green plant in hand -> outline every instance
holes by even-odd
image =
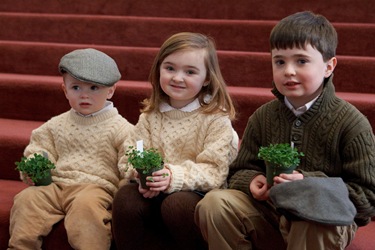
[[[298,166],[300,162],[300,157],[304,156],[303,152],[298,152],[297,148],[293,148],[290,144],[286,143],[284,144],[271,144],[267,147],[260,147],[258,155],[258,158],[281,168],[288,169],[286,168]]]
[[[146,176],[151,176],[152,172],[159,170],[163,168],[164,163],[163,159],[161,155],[157,150],[153,148],[147,149],[143,151],[136,150],[133,146],[129,146],[129,151],[128,149],[125,155],[128,157],[128,163],[132,165],[135,170],[140,174],[140,179],[142,187],[147,189],[146,181],[154,181],[152,177],[150,177],[146,180]]]
[[[155,168],[162,168],[164,163],[161,155],[156,149],[152,148],[145,150],[141,153],[140,151],[135,149],[133,146],[129,146],[129,150],[125,153],[128,158],[128,163],[129,163],[136,169],[141,171],[145,174],[149,173],[151,170],[155,170]]]
[[[48,177],[50,175],[50,171],[51,169],[55,169],[55,165],[46,157],[36,153],[30,158],[22,157],[20,162],[15,162],[16,166],[16,170],[20,171],[28,175],[30,178],[34,183],[38,183],[38,181]]]

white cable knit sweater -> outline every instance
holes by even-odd
[[[124,146],[123,142],[127,140],[133,130],[134,126],[119,114],[117,108],[113,108],[92,117],[82,117],[72,110],[52,118],[44,124],[32,132],[30,143],[26,148],[24,154],[27,158],[35,153],[42,154],[43,151],[47,153],[50,160],[57,166],[52,172],[52,178],[54,182],[61,182],[67,184],[92,183],[98,184],[113,194],[117,191],[120,174],[118,163],[121,157],[124,157]]]
[[[202,114],[199,109],[189,112],[185,112],[180,110],[172,109],[162,113],[158,111],[150,113],[142,113],[136,126],[136,137],[132,142],[134,145],[136,140],[143,140],[145,148],[153,147],[160,151],[164,158],[165,163],[172,173],[172,178],[170,186],[166,193],[170,193],[183,190],[192,190],[207,191],[217,188],[225,187],[229,164],[233,161],[237,154],[238,148],[238,138],[237,134],[233,129],[230,119],[224,114]],[[133,175],[134,169],[128,169],[127,174],[128,178]]]

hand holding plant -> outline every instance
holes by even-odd
[[[280,168],[286,168],[298,166],[300,162],[300,157],[305,155],[301,152],[298,152],[297,148],[292,147],[290,144],[286,143],[282,144],[271,144],[267,147],[260,147],[258,155],[258,158],[263,160],[266,162],[272,163]]]
[[[44,152],[44,156],[35,153],[31,158],[22,157],[20,162],[15,162],[16,166],[16,170],[21,171],[23,175],[23,177],[27,177],[23,180],[27,183],[27,178],[28,178],[32,179],[30,180],[37,185],[47,185],[51,183],[51,179],[50,170],[55,169],[55,165],[49,160],[47,155]],[[32,183],[27,184],[32,185]]]
[[[270,187],[273,183],[274,176],[278,176],[281,173],[288,173],[288,174],[292,173],[295,168],[299,165],[300,161],[300,157],[304,156],[303,152],[298,152],[297,148],[295,148],[287,143],[282,144],[271,144],[267,147],[260,147],[258,155],[258,158],[265,161],[267,182]]]
[[[163,159],[160,153],[156,149],[152,148],[142,151],[142,152],[134,148],[133,146],[129,146],[129,150],[127,150],[125,155],[128,157],[128,163],[132,165],[133,167],[139,174],[142,186],[144,189],[148,189],[148,186],[144,182],[148,181],[154,182],[153,177],[149,178],[151,177],[153,172],[163,169],[164,165]],[[148,179],[146,180],[146,176]],[[164,173],[167,174],[169,173]]]

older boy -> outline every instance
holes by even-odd
[[[120,177],[119,160],[124,154],[124,142],[128,137],[133,129],[133,125],[120,115],[112,102],[108,101],[113,95],[115,91],[115,83],[120,79],[121,75],[114,60],[104,53],[94,49],[79,49],[67,54],[60,59],[59,70],[63,77],[62,88],[72,109],[53,118],[32,132],[30,143],[25,150],[24,155],[29,158],[36,153],[46,152],[50,160],[57,166],[52,172],[53,183],[47,186],[30,186],[17,195],[11,212],[9,249],[41,249],[42,237],[48,234],[54,224],[63,219],[68,236],[69,242],[74,249],[109,249],[111,242],[111,213],[107,210],[111,205],[114,195],[117,190]]]
[[[270,36],[274,87],[272,91],[277,98],[264,105],[250,117],[237,159],[230,165],[229,185],[231,189],[214,191],[209,192],[196,208],[196,220],[211,249],[289,249],[293,250],[314,249],[343,249],[351,242],[358,226],[366,225],[375,213],[375,143],[371,126],[366,118],[353,106],[335,96],[334,86],[332,81],[334,69],[337,63],[335,52],[337,44],[337,35],[334,28],[325,17],[308,12],[300,12],[284,18],[273,29]],[[285,187],[293,183],[302,183],[312,177],[320,177],[320,181],[329,180],[333,177],[342,177],[344,191],[349,193],[350,200],[354,205],[357,211],[353,222],[345,225],[328,224],[304,219],[290,217],[280,213],[270,199],[273,189]],[[268,189],[265,176],[265,164],[256,157],[260,147],[276,143],[291,143],[305,154],[299,167],[291,174],[282,174],[274,178],[274,187]],[[312,197],[303,196],[300,202],[309,201]],[[317,210],[315,216],[329,211]],[[301,194],[306,190],[300,189]]]

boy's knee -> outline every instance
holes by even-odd
[[[200,207],[205,208],[211,208],[211,207],[214,209],[218,208],[220,205],[218,204],[222,204],[226,199],[226,191],[228,190],[213,190],[209,192],[204,196],[204,197],[198,204]],[[212,204],[216,204],[215,205],[213,208],[212,206]]]
[[[14,203],[16,203],[19,201],[23,203],[25,203],[30,202],[34,200],[38,197],[39,197],[38,193],[35,188],[36,187],[29,187],[23,190],[14,197]]]

